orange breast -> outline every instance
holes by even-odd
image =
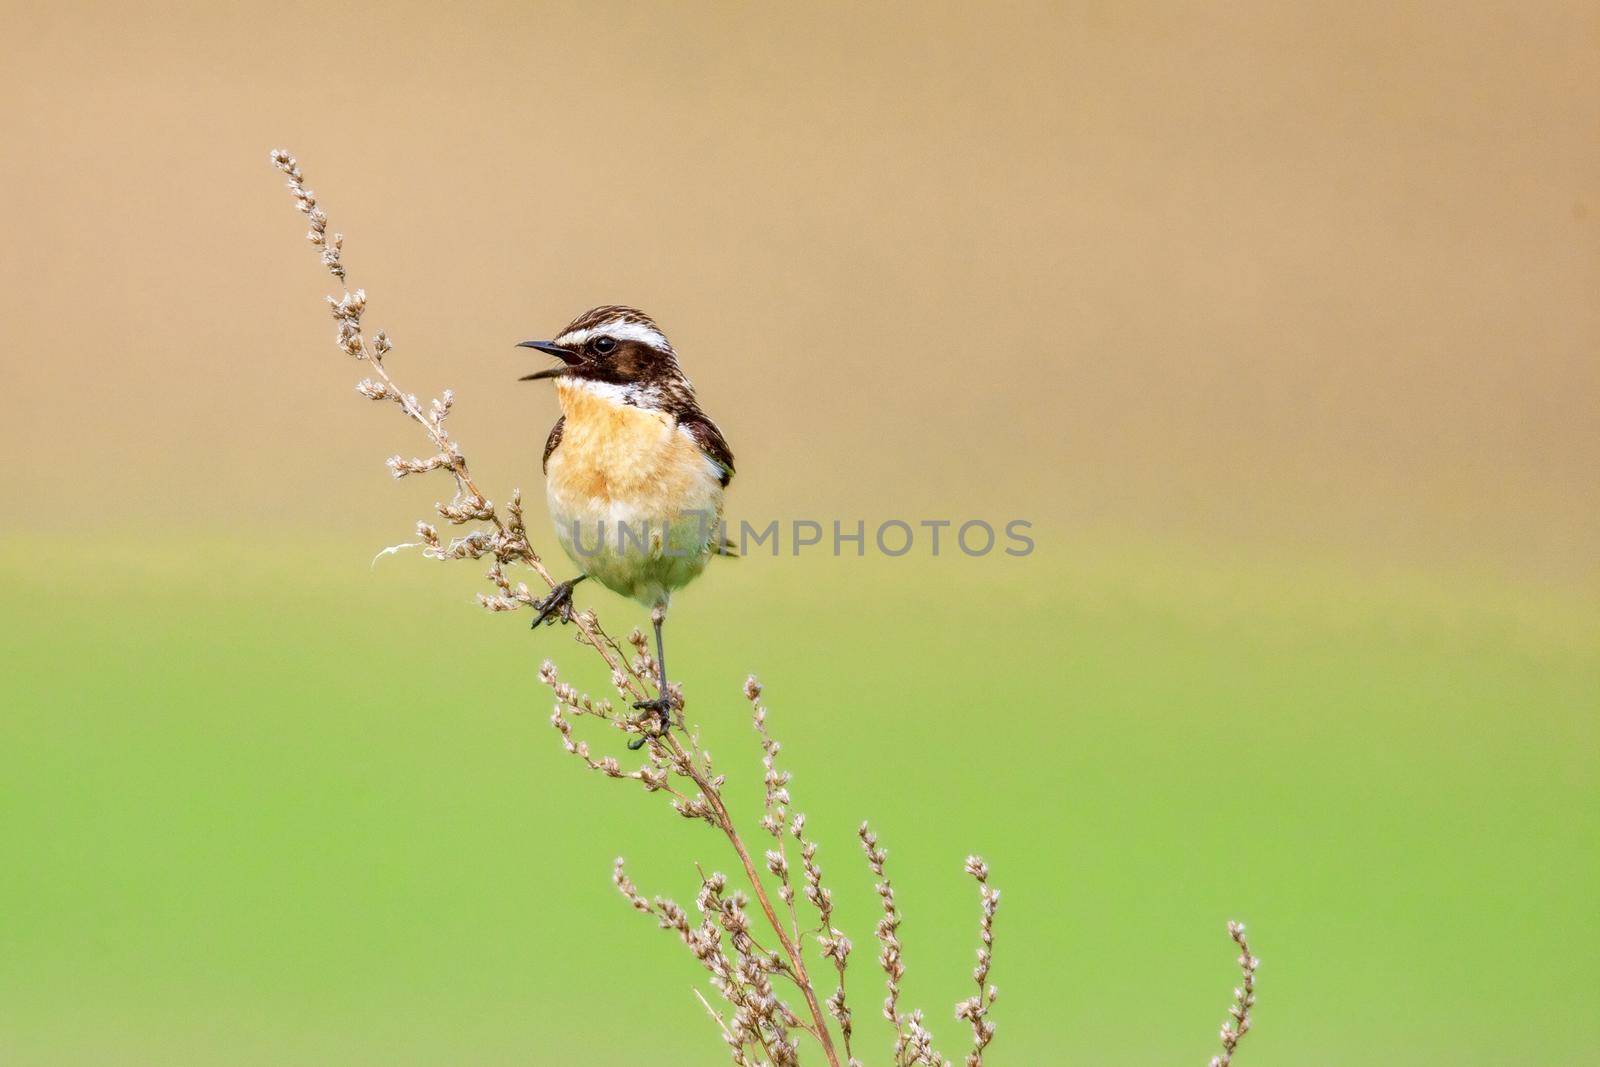
[[[559,501],[564,511],[579,513],[614,510],[617,505],[632,513],[668,518],[687,510],[713,507],[720,513],[720,488],[707,460],[689,435],[678,431],[672,416],[624,404],[617,399],[562,380],[557,391],[566,421],[560,443],[548,466],[549,492],[553,502]]]

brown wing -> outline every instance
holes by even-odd
[[[560,445],[564,430],[565,415],[558,417],[546,441],[541,465],[543,471],[547,472],[549,458]]]
[[[701,452],[721,468],[720,484],[725,487],[730,483],[735,472],[733,454],[719,428],[703,413],[696,410],[679,415],[678,425],[685,428],[695,440]]]

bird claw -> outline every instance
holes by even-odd
[[[642,727],[653,712],[659,733],[664,734],[670,729],[671,721],[670,717],[673,704],[668,697],[663,696],[650,700],[634,702],[632,708],[648,713],[639,719]],[[633,739],[626,745],[629,750],[636,751],[644,746],[650,734]]]
[[[569,622],[573,619],[572,600],[572,590],[582,577],[561,582],[551,589],[550,594],[535,604],[539,612],[531,624],[531,628],[537,628],[541,625],[558,621],[564,624]]]

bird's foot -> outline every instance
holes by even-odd
[[[575,585],[582,581],[585,576],[581,576],[561,582],[556,585],[547,596],[534,605],[539,611],[531,625],[534,629],[541,625],[558,621],[564,624],[571,621],[573,616],[572,601],[572,592]]]
[[[670,698],[664,696],[657,699],[634,702],[632,708],[646,713],[639,720],[641,726],[645,726],[653,713],[656,720],[657,734],[664,734],[669,730],[671,723],[671,712],[673,704]],[[648,735],[638,737],[628,743],[627,749],[636,751],[644,746],[648,738]]]

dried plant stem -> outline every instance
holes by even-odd
[[[796,939],[791,938],[773,905],[752,858],[718,789],[683,749],[676,738],[668,734],[658,740],[688,771],[690,777],[711,805],[716,817],[715,825],[724,833],[739,859],[755,896],[787,959],[794,981],[801,991],[812,1019],[812,1025],[808,1029],[818,1041],[831,1067],[841,1067],[824,1014],[808,974],[801,946]]]
[[[886,872],[887,854],[867,822],[863,822],[858,829],[858,836],[870,870],[876,878],[875,889],[879,896],[884,913],[876,925],[875,934],[881,946],[878,962],[885,975],[886,995],[881,1013],[894,1026],[896,1034],[895,1057],[897,1064],[901,1063],[911,1040],[905,1018],[899,1010],[900,980],[905,975],[898,930],[901,921],[894,895],[893,886]]]
[[[998,991],[987,983],[992,960],[994,919],[998,909],[1000,893],[988,885],[989,870],[985,862],[976,855],[966,860],[965,871],[978,882],[981,897],[980,946],[976,953],[978,961],[972,975],[978,990],[975,995],[959,1003],[956,1008],[956,1019],[969,1021],[973,1034],[973,1047],[966,1059],[966,1067],[982,1067],[984,1050],[992,1040],[995,1032],[995,1025],[987,1020],[987,1016],[998,995]]]
[[[722,1034],[735,1067],[799,1067],[798,1032],[814,1037],[830,1067],[863,1067],[852,1051],[853,1021],[844,986],[852,942],[833,923],[833,904],[802,814],[791,812],[790,775],[777,766],[778,743],[767,730],[760,685],[753,676],[744,683],[763,751],[765,802],[761,826],[775,841],[764,857],[788,919],[784,921],[721,790],[725,780],[685,719],[677,685],[662,693],[676,709],[672,729],[661,729],[653,716],[638,719],[561,681],[554,663],[545,661],[538,676],[556,695],[551,721],[566,751],[603,777],[638,782],[647,793],[665,793],[680,816],[716,827],[732,849],[780,951],[769,951],[756,936],[743,890],[729,891],[724,874],[700,872],[699,923],[669,898],[643,898],[618,859],[612,881],[634,909],[651,916],[685,943],[732,1010],[726,1018],[695,991]],[[437,470],[448,472],[456,489],[451,501],[434,504],[439,517],[467,531],[445,539],[429,522],[417,523],[418,545],[425,556],[436,560],[489,558],[493,593],[478,595],[483,608],[499,613],[543,605],[541,599],[507,574],[507,566],[527,566],[551,590],[558,585],[529,541],[518,490],[499,509],[483,494],[446,422],[455,398],[448,389],[426,406],[397,385],[384,361],[394,346],[382,330],[369,339],[362,324],[367,293],[349,287],[341,234],[328,230],[328,220],[293,157],[281,150],[270,155],[309,224],[307,236],[342,292],[326,299],[336,323],[336,347],[373,368],[356,389],[372,401],[391,402],[423,429],[435,452],[426,458],[391,457],[387,463],[396,478]],[[901,1011],[901,980],[905,972],[898,932],[902,920],[877,837],[864,822],[858,832],[883,910],[875,928],[887,992],[882,1011],[894,1028],[894,1067],[951,1067],[934,1046],[921,1010]],[[956,1004],[956,1017],[971,1025],[972,1043],[965,1067],[981,1067],[996,1027],[988,1018],[998,993],[988,982],[999,893],[989,885],[987,864],[971,855],[964,868],[979,884],[982,906],[975,994]],[[642,632],[631,632],[632,657],[601,627],[593,611],[567,613],[580,643],[594,650],[610,672],[611,684],[626,703],[648,699],[657,687],[655,665]],[[1250,1028],[1256,966],[1240,924],[1229,923],[1229,933],[1239,948],[1243,980],[1220,1033],[1223,1049],[1211,1067],[1229,1067],[1238,1043]],[[804,895],[819,917],[815,929],[823,959],[831,960],[837,975],[836,991],[823,1003],[808,972],[794,877],[784,836],[797,841]],[[615,730],[644,737],[643,765],[629,772],[614,755],[592,753],[588,742],[575,736],[573,718],[600,718]],[[774,991],[774,974],[798,987],[810,1020],[803,1019]],[[838,1022],[845,1060],[842,1064],[828,1021]]]
[[[724,1035],[725,1041],[730,1048],[735,1067],[753,1067],[750,1060],[744,1054],[743,1049],[734,1033],[730,1029],[722,1015],[714,1009],[710,1003],[697,988],[693,993],[702,1006]]]
[[[520,494],[513,494],[509,515],[504,518],[475,483],[464,454],[444,426],[453,398],[448,390],[425,411],[415,395],[400,389],[384,362],[393,345],[382,330],[369,342],[361,325],[367,297],[363,289],[350,290],[342,257],[343,234],[327,232],[328,219],[307,187],[297,161],[286,151],[274,150],[271,162],[285,175],[298,207],[309,219],[308,239],[322,251],[322,263],[345,290],[341,298],[328,297],[328,304],[338,324],[337,345],[350,356],[368,363],[376,379],[360,382],[359,390],[371,399],[391,401],[422,428],[438,453],[428,461],[407,461],[396,455],[389,462],[396,477],[431,469],[447,469],[457,485],[454,501],[436,507],[447,520],[458,525],[475,520],[489,524],[488,532],[470,534],[444,547],[430,525],[419,523],[418,530],[430,555],[440,559],[493,555],[496,568],[491,572],[502,592],[501,598],[480,598],[493,610],[507,610],[536,600],[524,587],[511,587],[498,568],[512,562],[525,564],[551,589],[557,584],[528,540],[521,516]],[[645,700],[647,681],[634,672],[614,641],[606,635],[592,613],[577,613],[572,618],[582,641],[596,651],[611,671],[619,689]]]
[[[1251,1011],[1255,1002],[1255,974],[1260,962],[1251,952],[1245,933],[1244,923],[1229,921],[1228,934],[1240,950],[1237,962],[1242,976],[1241,987],[1234,989],[1234,999],[1228,1010],[1229,1017],[1220,1028],[1220,1038],[1223,1048],[1222,1054],[1211,1058],[1210,1067],[1229,1067],[1238,1044],[1251,1027]]]

